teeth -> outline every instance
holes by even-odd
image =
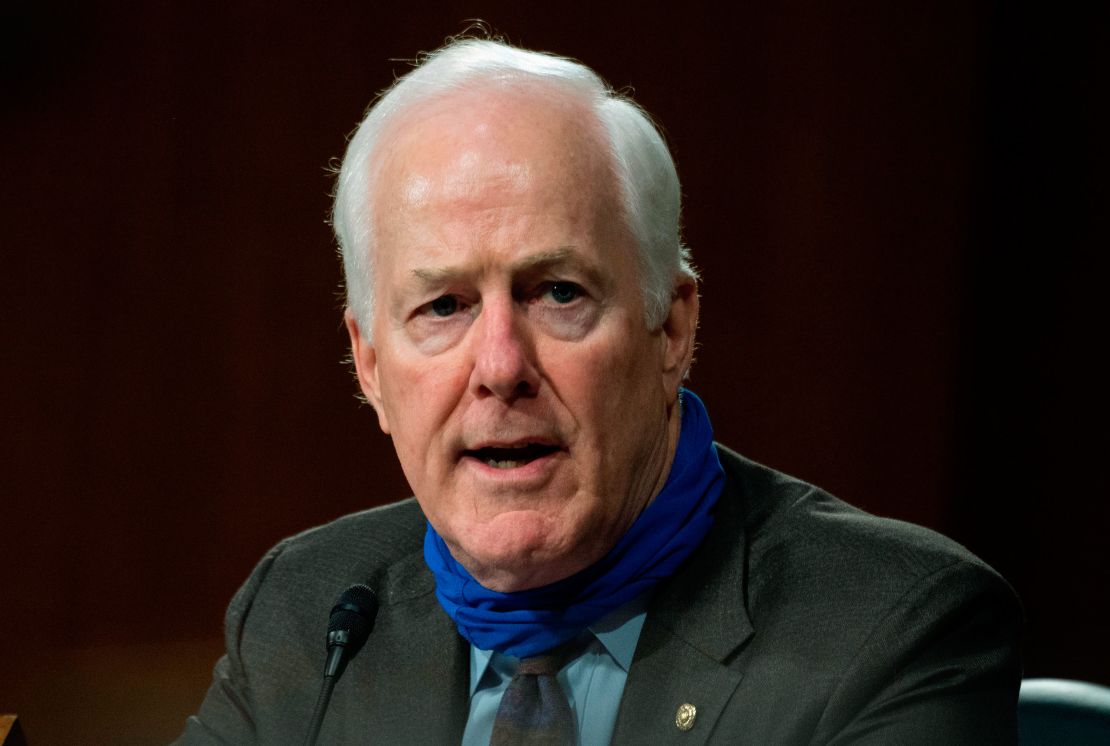
[[[485,463],[493,468],[504,469],[516,468],[519,466],[524,464],[526,462],[514,460],[503,460],[487,459]]]
[[[520,468],[540,458],[550,455],[556,451],[556,447],[534,444],[527,444],[519,446],[491,446],[465,451],[465,455],[472,457],[491,468],[506,470]]]

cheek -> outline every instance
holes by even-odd
[[[621,439],[655,418],[662,389],[654,338],[632,323],[615,326],[611,335],[588,346],[572,345],[561,354],[556,386],[562,399],[573,409],[576,401],[582,404],[574,415],[580,426],[592,431],[591,438],[598,441],[611,440],[614,433]]]
[[[599,345],[591,354],[596,361],[595,380],[608,382],[607,388],[611,394],[615,393],[624,398],[636,395],[647,388],[659,384],[661,368],[654,336],[645,331],[641,320],[624,318],[614,329],[608,344]]]
[[[448,359],[431,360],[421,356],[415,356],[410,360],[397,355],[381,360],[383,402],[398,449],[407,452],[427,447],[445,427],[466,389],[468,377],[465,367]]]

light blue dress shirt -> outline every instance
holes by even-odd
[[[614,611],[589,627],[590,640],[583,652],[560,671],[557,678],[565,693],[577,723],[580,746],[598,746],[611,743],[623,690],[646,615],[646,599],[638,599]],[[516,657],[472,647],[470,659],[470,711],[462,742],[463,746],[488,746],[500,700],[519,664]]]

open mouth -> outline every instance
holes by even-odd
[[[504,447],[485,447],[473,450],[467,450],[463,452],[463,456],[476,459],[493,468],[502,469],[511,469],[523,466],[531,462],[560,450],[557,446],[537,443],[531,443],[518,446]]]

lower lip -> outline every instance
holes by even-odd
[[[481,478],[504,482],[512,482],[516,483],[545,480],[560,457],[565,455],[565,451],[556,451],[532,460],[525,464],[510,468],[498,468],[476,458],[465,455],[462,460],[468,468],[476,472]]]

